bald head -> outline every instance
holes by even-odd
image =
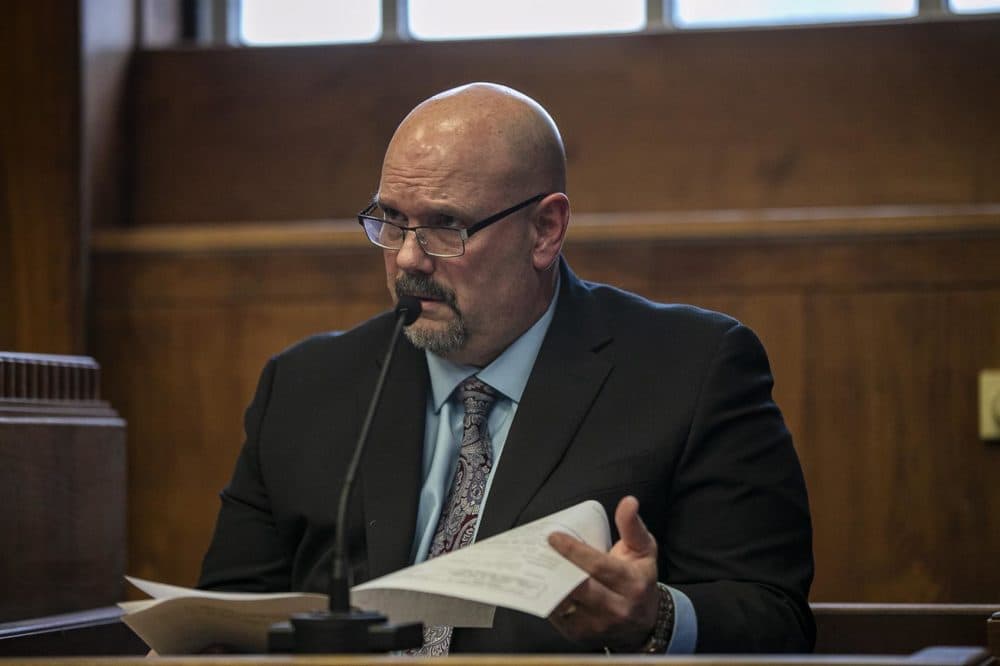
[[[383,244],[387,286],[394,300],[403,294],[421,299],[421,316],[406,329],[406,336],[417,347],[464,365],[486,366],[539,319],[552,301],[558,274],[558,262],[569,221],[569,199],[566,195],[566,161],[559,132],[549,115],[536,101],[512,89],[488,83],[476,83],[439,94],[420,104],[400,123],[385,154],[377,197],[383,226],[388,221],[391,245]],[[440,250],[442,238],[451,244],[445,253]]]
[[[396,247],[382,243],[388,289],[394,300],[403,294],[419,298],[423,309],[419,318],[405,330],[408,338],[418,347],[465,365],[486,366],[539,319],[551,303],[558,277],[558,264],[571,210],[565,191],[565,158],[561,139],[553,121],[538,103],[519,92],[499,85],[477,83],[446,91],[421,103],[401,122],[385,154],[377,197],[379,216],[394,230]],[[442,237],[451,243],[447,254],[438,250]]]
[[[411,163],[423,158],[451,158],[456,168],[455,178],[471,178],[471,174],[457,173],[463,166],[479,171],[479,177],[491,179],[494,189],[512,195],[542,192],[564,192],[566,188],[565,155],[561,137],[555,123],[542,106],[529,97],[508,87],[489,83],[472,83],[440,93],[421,103],[406,116],[394,134],[386,154],[386,162],[401,156]]]

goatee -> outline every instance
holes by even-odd
[[[454,293],[426,276],[418,275],[404,274],[395,281],[395,291],[398,296],[407,295],[440,301],[446,305],[455,313],[455,317],[447,323],[444,329],[430,329],[422,325],[419,318],[415,323],[404,329],[404,333],[409,341],[418,348],[442,356],[463,348],[466,342],[467,334],[464,318],[457,305],[457,299]]]

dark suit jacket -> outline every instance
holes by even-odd
[[[772,378],[765,352],[753,332],[727,316],[687,306],[656,304],[611,287],[579,281],[563,262],[560,300],[505,443],[477,536],[482,539],[592,497],[601,502],[611,515],[619,499],[629,493],[639,498],[642,518],[658,540],[660,579],[689,595],[698,616],[698,652],[811,651],[815,626],[806,600],[813,573],[810,518],[802,473],[788,432],[771,397]],[[230,484],[224,491],[215,536],[203,564],[201,587],[247,591],[326,590],[339,489],[395,319],[389,312],[344,333],[312,336],[269,361],[245,418],[246,439]],[[350,516],[349,552],[355,584],[409,565],[421,479],[425,413],[429,382],[424,354],[404,339],[400,342],[372,430]],[[452,652],[568,652],[583,649],[559,636],[546,621],[499,608],[492,630],[455,630]]]

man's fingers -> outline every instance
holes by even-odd
[[[550,615],[549,620],[561,633],[572,640],[594,646],[630,646],[640,644],[650,631],[647,624],[639,613],[642,609],[623,596],[609,589],[592,577],[580,584]]]
[[[655,555],[657,545],[655,539],[646,527],[638,513],[639,505],[638,500],[632,496],[626,496],[619,503],[615,512],[615,522],[621,537],[622,544],[639,556]]]
[[[590,575],[560,605],[549,619],[556,628],[567,637],[589,644],[632,646],[639,644],[649,634],[656,618],[656,566],[657,542],[647,529],[638,514],[638,501],[629,495],[620,501],[615,513],[615,523],[622,538],[607,553],[594,548],[565,533],[549,534],[548,543],[560,554]]]
[[[565,558],[571,561],[590,575],[610,587],[615,587],[615,583],[626,578],[628,574],[626,563],[592,547],[564,533],[555,532],[549,535],[548,540],[550,545]]]
[[[555,610],[549,618],[550,622],[554,625],[565,635],[571,639],[586,642],[603,635],[610,629],[623,623],[626,607],[625,600],[593,578],[588,578],[575,589]]]

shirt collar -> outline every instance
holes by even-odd
[[[472,366],[455,363],[429,352],[425,352],[430,378],[435,412],[439,412],[459,384],[469,377],[474,375],[515,403],[519,403],[542,343],[553,318],[559,294],[559,275],[551,302],[543,315],[492,362],[482,369]]]

